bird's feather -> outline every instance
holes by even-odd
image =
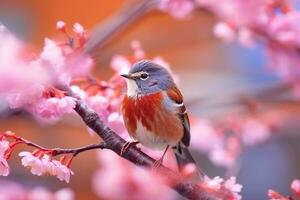
[[[178,105],[178,110],[177,114],[181,121],[184,128],[184,132],[183,136],[181,140],[184,145],[188,147],[190,143],[190,124],[188,116],[186,110],[186,108],[183,102],[183,98],[181,93],[177,87],[175,86],[174,86],[167,90],[167,93],[168,97]]]

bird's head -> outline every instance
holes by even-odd
[[[139,95],[147,95],[166,90],[171,86],[175,83],[174,82],[169,72],[163,67],[157,64],[152,61],[146,60],[141,60],[133,65],[132,69],[130,70],[128,74],[122,74],[121,76],[125,77],[127,81],[127,95],[132,97],[136,97]]]

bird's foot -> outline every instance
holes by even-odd
[[[138,141],[135,141],[131,142],[126,142],[122,147],[120,154],[120,156],[124,156],[124,155],[128,149],[132,146],[136,146],[139,142]]]
[[[163,157],[159,159],[154,162],[152,168],[154,170],[158,169],[163,163]]]

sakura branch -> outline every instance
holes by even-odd
[[[9,167],[7,161],[10,157],[13,152],[15,147],[22,144],[35,148],[35,149],[32,153],[24,151],[19,153],[19,156],[22,157],[22,165],[30,168],[32,174],[40,176],[47,174],[54,176],[56,176],[59,180],[69,182],[70,177],[73,173],[70,168],[72,162],[74,157],[80,153],[94,149],[101,149],[105,148],[105,144],[102,142],[98,144],[93,144],[78,148],[70,149],[64,149],[56,148],[52,149],[46,148],[18,136],[12,132],[8,131],[0,134],[0,174],[3,176],[7,176],[9,173]],[[52,158],[58,156],[58,155],[63,155],[59,161]],[[70,153],[71,157],[67,158]]]

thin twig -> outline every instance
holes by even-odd
[[[8,137],[12,137],[16,139],[14,145],[21,144],[25,144],[25,145],[33,147],[45,152],[49,152],[52,156],[55,156],[63,154],[73,154],[73,156],[75,156],[83,152],[95,149],[105,149],[106,147],[106,146],[105,142],[101,142],[97,144],[91,144],[84,146],[76,148],[70,148],[66,149],[60,148],[49,148],[43,147],[33,142],[20,137],[7,135]]]

